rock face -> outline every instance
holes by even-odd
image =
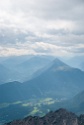
[[[74,113],[70,112],[66,111],[68,110],[62,109],[60,109],[54,112],[50,112],[46,115],[44,117],[40,117],[34,116],[35,117],[30,116],[25,118],[26,119],[13,121],[11,122],[4,125],[84,125],[84,115],[82,115],[79,117],[77,117]]]

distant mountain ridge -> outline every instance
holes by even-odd
[[[51,63],[54,59],[54,57],[46,56],[36,56],[32,57],[29,59],[18,65],[17,64],[17,68],[16,66],[17,70],[24,74],[25,74],[26,78],[27,81],[29,76],[30,79],[31,78],[33,77],[33,74],[39,70],[43,69],[45,67]]]
[[[83,62],[79,65],[81,70],[84,71],[84,62]]]
[[[69,99],[73,97],[75,95],[80,92],[84,89],[84,72],[78,69],[70,67],[58,59],[56,59],[36,77],[29,81],[22,83],[16,81],[9,83],[5,83],[7,84],[0,85],[0,99],[1,107],[0,111],[1,119],[0,117],[2,124],[3,122],[3,120],[9,121],[17,118],[21,118],[27,115],[27,110],[28,110],[30,114],[32,111],[36,111],[37,113],[43,111],[42,113],[47,113],[48,111],[48,109],[56,110],[56,109],[61,107],[69,109],[71,111],[77,112],[76,111],[78,110],[75,108],[80,108],[75,106],[77,106],[76,102],[69,104],[71,102],[60,103],[59,100],[68,98]],[[49,98],[54,99],[44,105],[43,103],[39,103],[43,99],[50,99]],[[32,104],[33,103],[36,104],[36,105],[31,106],[30,102],[33,100]],[[33,107],[36,107],[37,103],[35,101],[35,100],[39,102],[38,103],[37,109]],[[82,105],[79,105],[83,107],[84,102]],[[55,100],[56,103],[52,102]],[[71,105],[71,110],[70,108]],[[72,109],[74,108],[75,110]],[[29,109],[28,107],[29,105]],[[42,107],[39,107],[40,106]],[[45,110],[47,111],[44,111]]]
[[[18,73],[12,70],[11,70],[3,65],[1,63],[0,66],[0,84],[6,83],[9,82],[16,80],[19,80],[20,77],[23,77],[19,74],[21,76],[18,76]]]
[[[32,98],[50,97],[56,98],[60,98],[64,97],[67,98],[72,97],[78,93],[79,92],[83,90],[84,86],[84,72],[80,71],[82,70],[72,68],[61,61],[57,59],[55,60],[54,60],[52,64],[48,69],[43,72],[38,76],[29,81],[25,82],[21,84],[16,82],[16,84],[15,85],[13,81],[13,83],[9,84],[0,85],[0,102],[4,102],[5,102],[5,98],[8,103],[6,96],[8,96],[8,97],[11,102],[11,99],[17,101],[18,99],[20,100],[24,100]],[[15,96],[16,95],[18,96]],[[3,101],[2,100],[3,98]]]
[[[10,57],[5,59],[5,56],[2,60],[2,58],[0,58],[1,62],[0,60],[0,65],[3,65],[5,68],[5,72],[3,72],[3,71],[0,66],[1,76],[2,79],[4,76],[3,82],[1,84],[3,83],[15,81],[23,82],[31,79],[32,78],[34,73],[40,69],[44,68],[44,67],[50,63],[54,58],[55,57],[47,56],[38,56],[28,55],[30,56],[26,55],[28,56],[18,56]],[[5,80],[5,76],[7,79],[8,80]],[[6,76],[5,74],[6,72]]]
[[[74,68],[71,67],[67,65],[61,61],[57,59],[55,59],[50,67],[37,77],[27,82],[25,82],[25,83],[28,88],[29,84],[31,87],[31,85],[35,88],[36,85],[38,89],[43,91],[40,92],[47,94],[44,92],[49,92],[51,96],[52,92],[53,94],[54,95],[59,95],[57,94],[61,91],[60,95],[58,96],[62,95],[61,94],[65,96],[65,95],[72,94],[74,95],[75,94],[82,90],[83,90],[84,84],[83,85],[84,81],[83,83],[84,79],[84,72],[81,71],[81,70]],[[54,93],[53,92],[56,92],[56,94]]]
[[[69,107],[71,108],[69,109],[75,112],[75,113],[80,114],[84,113],[84,89],[83,91],[77,94],[74,98],[69,101],[69,105],[71,105]]]
[[[83,72],[84,70],[84,55],[79,55],[81,56],[75,56],[69,59],[64,59],[64,62],[69,65],[73,67],[81,69]]]
[[[74,114],[75,113],[69,112],[68,111],[64,109],[60,109],[54,112],[50,112],[46,115],[43,117],[33,116],[35,117],[30,116],[23,119],[24,120],[19,120],[13,121],[9,123],[5,124],[6,125],[84,125],[84,115],[79,116],[79,117]]]

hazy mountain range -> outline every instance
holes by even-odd
[[[0,75],[1,73],[0,82],[1,80],[0,84],[8,82],[18,81],[21,82],[26,81],[32,78],[34,73],[38,70],[41,69],[50,63],[54,58],[55,57],[47,56],[14,56],[16,57],[12,57],[6,58],[8,57],[4,58],[0,58],[0,73],[1,71]],[[5,77],[3,80],[4,75],[5,76]],[[5,75],[3,74],[7,74]]]
[[[27,115],[34,115],[34,114],[38,115],[42,115],[50,111],[51,110],[55,110],[58,108],[63,107],[74,112],[78,114],[83,113],[84,113],[83,106],[83,96],[80,95],[81,98],[79,98],[79,93],[84,90],[84,72],[79,69],[71,67],[60,60],[56,58],[57,59],[54,59],[50,57],[41,57],[33,58],[35,57],[30,57],[30,58],[14,66],[17,67],[15,70],[21,69],[18,71],[23,71],[24,69],[26,74],[28,69],[29,72],[29,68],[32,69],[33,75],[32,79],[30,81],[29,79],[25,82],[21,82],[23,83],[16,81],[10,82],[0,85],[0,120],[2,123],[8,121],[10,121],[14,119],[19,119],[24,117]],[[33,65],[34,63],[35,61],[35,65]],[[11,70],[11,69],[12,68],[8,69]],[[34,72],[35,70],[36,72],[36,73]],[[78,103],[77,101],[78,99]],[[81,107],[82,105],[82,109]]]
[[[1,82],[0,89],[0,119],[1,123],[4,123],[15,119],[19,119],[24,117],[28,115],[38,115],[42,116],[46,113],[47,113],[51,110],[55,110],[62,107],[74,112],[77,114],[84,113],[84,86],[84,72],[77,68],[76,68],[69,66],[67,62],[59,60],[60,59],[50,56],[19,56],[17,57],[12,57],[4,59],[5,58],[1,59],[0,64],[0,84]]]
[[[51,65],[49,64],[53,62],[52,61],[56,58],[52,56],[35,56],[29,55],[31,56],[21,56],[5,57],[0,57],[0,71],[1,71],[0,75],[1,73],[0,82],[1,80],[0,84],[8,82],[16,81],[23,82],[28,80],[36,76],[38,76],[38,75],[41,71],[45,71],[44,70],[46,66],[46,68]],[[75,67],[80,69],[83,70],[84,68],[83,69],[84,65],[83,65],[84,63],[83,56],[79,57],[78,55],[78,57],[74,57],[70,59],[60,59],[62,60],[68,65],[72,66],[70,67]],[[4,76],[8,76],[7,77],[3,79],[4,75],[4,74],[8,74]],[[39,71],[40,69],[40,72]]]
[[[21,100],[27,100],[25,99],[36,97],[36,98],[45,97],[55,97],[60,98],[62,97],[67,98],[71,97],[79,92],[83,90],[84,86],[84,72],[78,69],[72,68],[64,63],[57,59],[55,59],[50,66],[50,67],[43,72],[41,74],[34,78],[29,81],[22,83],[24,84],[17,83],[19,82],[7,83],[0,86],[0,102],[4,102],[10,99],[10,101],[18,101],[18,99]],[[6,98],[6,96],[10,97],[11,95],[11,99]],[[15,97],[14,95],[15,92]],[[3,94],[3,99],[2,97]],[[9,90],[11,91],[8,91]]]
[[[1,84],[12,81],[19,80],[21,77],[22,79],[22,74],[19,73],[14,71],[15,70],[12,70],[6,67],[1,64],[0,65],[0,84]],[[18,76],[18,74],[19,74],[19,75]]]
[[[65,63],[71,66],[72,67],[78,68],[82,70],[83,72],[84,70],[84,56],[80,55],[82,56],[75,56],[68,59],[63,59]]]

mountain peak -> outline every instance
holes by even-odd
[[[55,112],[64,112],[62,113],[67,112],[68,112],[66,109],[62,108],[59,109]]]
[[[56,58],[53,62],[50,68],[48,68],[54,71],[64,71],[71,70],[71,67],[66,64],[60,60]]]
[[[69,66],[60,60],[61,59],[56,58],[53,62],[53,65],[60,66],[60,65],[63,66],[61,65],[65,66],[63,65],[67,66]]]
[[[79,117],[74,114],[75,113],[69,112],[65,109],[60,109],[54,112],[51,112],[46,115],[43,117],[33,116],[35,117],[30,116],[22,120],[18,120],[5,124],[6,125],[83,125],[84,123],[84,119],[83,121],[84,117],[82,114],[82,117]]]

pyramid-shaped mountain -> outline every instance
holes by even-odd
[[[64,97],[69,97],[74,95],[83,89],[82,87],[84,87],[84,72],[81,71],[81,70],[73,68],[67,65],[58,59],[55,59],[47,70],[41,74],[37,77],[25,83],[27,85],[25,85],[28,89],[28,85],[29,86],[35,89],[40,92],[40,94],[47,96],[53,96],[57,97],[55,96]]]
[[[5,99],[11,101],[11,98],[13,102],[14,101],[27,100],[33,98],[49,97],[56,98],[67,98],[72,97],[78,93],[79,92],[83,90],[84,86],[84,72],[78,69],[72,68],[61,61],[57,59],[55,59],[49,67],[45,70],[38,76],[29,81],[22,83],[23,84],[18,83],[5,84],[0,86],[0,102],[6,102],[5,101]],[[14,84],[14,86],[12,85]],[[3,98],[3,101],[2,100]]]

